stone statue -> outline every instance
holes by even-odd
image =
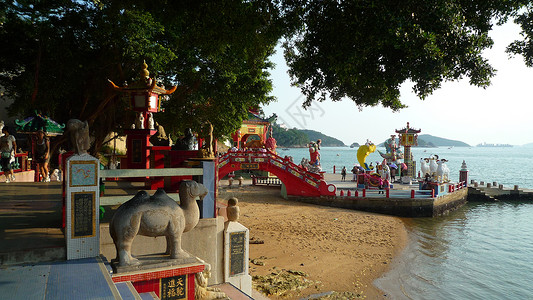
[[[231,299],[227,295],[218,288],[214,288],[208,287],[208,280],[211,276],[211,265],[200,259],[199,260],[204,263],[205,267],[204,271],[195,274],[195,300],[203,300],[226,299]]]
[[[115,213],[110,223],[110,234],[115,244],[119,266],[138,265],[139,261],[131,256],[131,246],[136,234],[153,237],[165,236],[167,241],[166,254],[169,254],[171,259],[190,257],[181,247],[181,238],[183,233],[189,231],[195,227],[199,220],[200,212],[196,200],[197,195],[202,199],[207,195],[208,191],[205,186],[194,181],[183,181],[180,185],[179,191],[180,201],[179,205],[165,193],[163,189],[158,189],[154,195],[150,197],[146,191],[140,191],[131,199],[120,206]]]
[[[170,146],[170,140],[168,136],[167,136],[163,126],[158,123],[156,123],[157,132],[153,135],[149,139],[153,146]]]
[[[208,127],[208,133],[204,141],[205,142],[201,149],[200,150],[199,156],[202,158],[214,158],[213,143],[213,125],[209,122],[207,123]]]
[[[69,133],[74,152],[78,155],[87,154],[87,150],[90,148],[89,127],[87,121],[83,122],[76,119],[72,119],[67,122],[67,129]]]
[[[0,121],[0,137],[4,136],[3,132],[2,131],[2,130],[4,126],[4,121],[2,121],[4,120]]]
[[[176,141],[175,145],[173,145],[172,150],[194,150],[194,136],[192,132],[191,128],[187,128],[185,132],[185,137],[181,138]]]
[[[238,220],[240,215],[240,209],[237,205],[238,203],[238,199],[234,197],[233,197],[228,200],[228,205],[226,209],[226,213],[227,215],[228,221],[234,221],[234,222]]]
[[[135,129],[144,129],[144,117],[142,112],[139,112],[137,118],[135,122]]]
[[[306,169],[310,172],[315,173],[320,173],[322,170],[320,165],[312,165],[308,159],[304,158],[302,158],[300,165],[302,167]]]
[[[153,130],[155,129],[154,122],[153,114],[150,112],[149,111],[147,118],[148,116],[148,121],[147,119],[148,125],[148,129]]]

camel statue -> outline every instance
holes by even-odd
[[[193,181],[183,181],[180,185],[179,191],[180,201],[179,205],[165,193],[163,189],[158,189],[154,195],[150,197],[146,191],[140,191],[131,199],[120,206],[115,213],[110,223],[110,234],[115,244],[117,255],[116,260],[120,266],[136,265],[140,262],[131,256],[131,245],[136,235],[151,236],[149,237],[166,236],[167,246],[166,254],[169,254],[171,259],[190,257],[181,247],[181,238],[183,233],[189,231],[195,227],[199,221],[200,211],[195,199],[198,195],[201,200],[207,195],[208,191],[204,185]]]

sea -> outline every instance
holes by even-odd
[[[409,240],[407,247],[392,262],[390,271],[374,282],[377,287],[383,290],[388,299],[533,299],[533,202],[517,201],[490,203],[469,203],[445,216],[430,218],[402,218],[408,232]],[[517,185],[521,188],[533,189],[533,147],[515,146],[513,147],[464,147],[412,148],[413,157],[419,167],[419,159],[435,155],[448,160],[447,165],[450,170],[450,179],[457,181],[463,160],[469,171],[469,180],[483,181],[493,183],[502,184],[506,187]],[[321,164],[324,172],[332,173],[334,166],[338,174],[344,165],[350,171],[354,164],[358,163],[356,156],[357,148],[341,147],[321,147]],[[304,157],[308,158],[309,154],[307,148],[291,148],[286,150],[277,149],[280,156],[290,155],[296,164]],[[377,151],[368,156],[366,162],[375,164],[383,160]],[[385,148],[378,149],[385,153]]]

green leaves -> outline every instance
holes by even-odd
[[[482,56],[482,51],[492,45],[492,41],[487,34],[496,18],[505,18],[520,5],[515,1],[475,1],[415,0],[392,3],[388,1],[318,1],[310,0],[305,2],[306,13],[302,19],[303,26],[300,34],[293,36],[284,44],[286,57],[294,85],[300,87],[306,98],[305,107],[315,100],[322,101],[328,97],[334,101],[350,98],[359,106],[372,106],[380,104],[395,110],[404,107],[400,100],[399,87],[407,80],[414,82],[414,91],[422,100],[429,95],[445,81],[469,77],[471,84],[483,87],[489,84],[495,71]]]

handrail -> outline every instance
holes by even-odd
[[[226,161],[235,161],[235,158],[245,158],[249,162],[253,162],[252,159],[257,158],[268,158],[271,160],[276,161],[286,166],[286,170],[296,176],[291,170],[293,170],[298,173],[301,177],[300,179],[308,183],[306,179],[311,181],[318,185],[322,180],[315,178],[308,173],[305,169],[298,165],[278,155],[271,152],[263,152],[255,150],[247,150],[243,151],[240,150],[228,152],[219,158],[219,165]]]
[[[203,175],[203,168],[160,168],[158,169],[110,169],[100,170],[100,177],[104,178],[109,177],[116,177],[120,178],[133,177],[158,177],[181,176],[199,176]]]

